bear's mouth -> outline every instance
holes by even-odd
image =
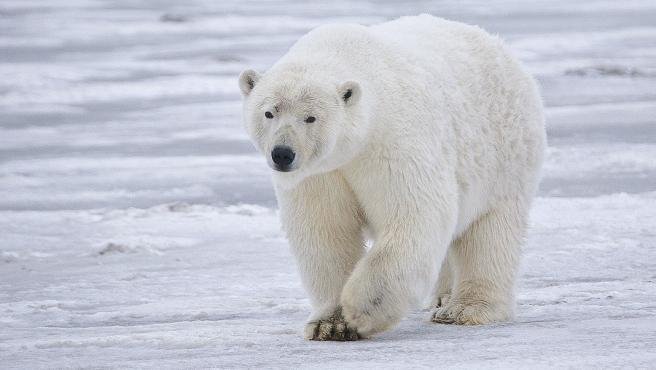
[[[295,169],[296,168],[288,167],[284,167],[276,165],[274,165],[273,169],[276,171],[285,173],[294,171]]]

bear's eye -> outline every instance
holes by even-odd
[[[274,117],[272,113],[270,111],[266,111],[265,113],[265,117],[269,119],[272,119]]]
[[[348,99],[352,96],[352,91],[350,88],[349,91],[348,89],[344,95],[343,94],[343,99],[345,102],[349,100]]]
[[[314,116],[310,116],[305,119],[306,124],[307,123],[311,123],[315,122],[316,118]]]

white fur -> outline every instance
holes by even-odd
[[[287,144],[297,153],[292,172],[273,172],[283,225],[315,309],[308,323],[305,336],[312,339],[339,339],[345,323],[330,317],[341,308],[346,325],[365,337],[392,327],[433,288],[437,307],[433,321],[463,324],[481,324],[510,318],[514,303],[513,286],[530,203],[535,190],[546,143],[541,102],[535,83],[497,38],[478,28],[422,14],[368,27],[356,25],[330,25],[317,28],[300,39],[282,59],[263,75],[248,70],[240,76],[246,126],[256,145],[270,162],[273,145]],[[374,247],[365,251],[363,229],[370,230]],[[309,115],[317,117],[314,123],[303,122]],[[273,119],[264,118],[265,111],[276,113]],[[352,97],[346,101],[342,97],[350,89]]]

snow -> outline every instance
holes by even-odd
[[[262,1],[164,1],[145,3],[122,0],[94,1],[46,1],[4,0],[0,4],[0,368],[132,368],[159,367],[354,368],[445,367],[454,368],[653,367],[656,362],[656,24],[656,3],[646,0],[532,1],[377,2],[336,0],[328,2]],[[299,333],[310,308],[276,216],[275,200],[264,161],[255,153],[242,129],[236,74],[247,66],[265,70],[300,35],[320,23],[341,21],[371,23],[421,11],[480,25],[503,37],[540,81],[546,105],[550,143],[542,187],[535,202],[519,283],[516,321],[477,328],[431,324],[427,308],[417,308],[394,330],[369,340],[352,343],[321,343],[304,341]]]

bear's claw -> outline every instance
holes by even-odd
[[[454,319],[450,317],[443,311],[439,309],[439,306],[438,309],[432,314],[431,321],[435,323],[446,324],[454,324],[455,320]]]
[[[431,321],[436,323],[445,324],[468,325],[479,325],[488,324],[494,322],[499,322],[507,320],[510,316],[507,309],[498,305],[494,305],[484,301],[479,301],[475,303],[466,303],[455,301],[451,301],[445,306],[437,307],[432,316]]]
[[[355,328],[350,328],[347,324],[343,316],[340,308],[338,308],[333,315],[326,319],[316,321],[308,323],[308,329],[313,330],[308,336],[310,340],[321,341],[354,341],[362,338],[361,337]]]

